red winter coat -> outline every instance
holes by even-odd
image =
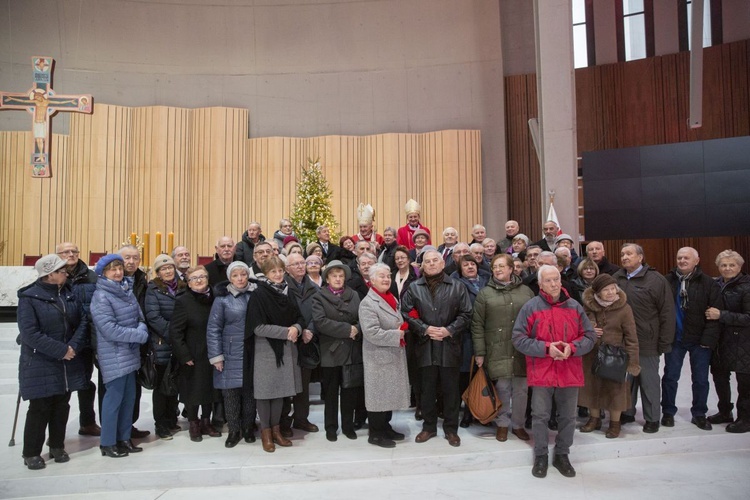
[[[569,297],[565,289],[561,289],[561,294],[557,302],[553,303],[551,297],[543,291],[538,296],[524,304],[519,313],[513,329],[512,342],[518,351],[526,355],[527,365],[527,381],[529,386],[556,387],[567,387],[584,386],[584,378],[581,357],[593,348],[596,338],[591,324],[580,304]],[[572,354],[567,360],[555,360],[547,353],[550,344],[558,341],[564,341],[571,345]]]

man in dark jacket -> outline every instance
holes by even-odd
[[[598,241],[590,241],[586,247],[587,257],[591,258],[596,263],[599,268],[599,274],[605,273],[611,275],[613,275],[621,268],[609,262],[606,257],[604,247],[602,243]]]
[[[262,233],[261,223],[254,221],[249,224],[246,232],[242,236],[241,241],[237,244],[233,260],[242,261],[250,267],[254,261],[254,249],[255,245],[266,240],[265,236]]]
[[[82,363],[85,373],[86,387],[78,391],[80,435],[100,436],[101,430],[97,424],[94,404],[96,397],[96,386],[91,379],[93,372],[93,351],[90,345],[91,339],[91,330],[93,326],[90,315],[90,307],[91,299],[96,288],[96,273],[92,270],[80,259],[78,246],[70,242],[64,242],[56,245],[56,254],[66,261],[65,268],[68,277],[67,282],[82,305],[88,321],[85,333],[87,347],[77,353]]]
[[[216,251],[214,260],[205,266],[209,277],[209,285],[212,287],[219,283],[227,280],[227,268],[235,259],[235,251],[236,247],[233,239],[228,236],[223,236],[217,240],[215,248]],[[247,265],[252,266],[252,263]]]
[[[660,380],[659,373],[660,355],[671,351],[675,330],[674,300],[669,284],[663,276],[644,262],[644,254],[642,246],[632,243],[625,243],[621,249],[621,263],[623,267],[613,275],[619,287],[627,294],[627,303],[631,306],[635,320],[639,346],[639,358],[641,373],[632,380],[632,407],[621,415],[621,423],[635,422],[635,408],[639,388],[642,399],[642,405],[645,422],[643,431],[647,433],[656,433],[659,429],[660,399]]]
[[[330,231],[329,227],[325,225],[322,225],[316,228],[317,243],[320,245],[323,253],[323,259],[325,263],[335,260],[340,260],[342,253],[341,247],[331,242],[330,241]]]
[[[444,274],[445,261],[437,250],[427,250],[424,255],[422,266],[423,276],[411,284],[402,301],[401,311],[411,330],[419,340],[416,352],[422,387],[421,406],[424,419],[423,429],[416,437],[415,442],[422,443],[437,435],[437,386],[439,381],[441,385],[444,408],[443,430],[450,445],[456,447],[461,445],[458,433],[458,419],[460,402],[459,385],[461,358],[461,339],[468,329],[471,318],[472,307],[466,286]]]
[[[189,249],[184,246],[177,246],[172,249],[172,251],[170,255],[175,262],[177,275],[179,279],[187,284],[186,271],[192,267],[191,256]]]
[[[675,338],[671,352],[665,355],[665,366],[662,381],[662,415],[661,426],[673,427],[677,408],[675,403],[678,384],[685,354],[689,352],[692,381],[692,392],[691,423],[704,430],[712,430],[712,425],[706,418],[709,389],[709,368],[712,352],[718,343],[720,332],[719,320],[707,320],[705,312],[709,307],[722,308],[722,303],[720,286],[710,277],[704,274],[699,266],[699,254],[694,248],[686,247],[677,250],[676,267],[665,277],[670,285],[675,305],[676,321]]]

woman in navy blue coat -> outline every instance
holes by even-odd
[[[66,462],[70,459],[64,449],[65,430],[69,413],[69,400],[72,392],[87,387],[81,358],[76,358],[77,354],[86,347],[87,320],[81,303],[66,282],[65,261],[53,253],[39,259],[35,265],[39,278],[35,283],[19,290],[18,318],[21,346],[19,365],[19,381],[21,396],[30,401],[25,423],[23,456],[25,465],[30,469],[37,470],[45,467],[45,460],[40,456],[45,441],[45,429],[49,426],[50,457],[57,462]]]

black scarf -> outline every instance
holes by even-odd
[[[256,328],[262,324],[289,327],[300,322],[301,314],[297,306],[296,301],[283,292],[278,285],[259,280],[257,289],[251,294],[247,310],[245,336],[245,345],[250,344]],[[283,354],[286,340],[266,338],[275,355],[277,367],[283,365]]]
[[[431,295],[433,299],[438,288],[440,284],[443,280],[444,274],[441,270],[441,272],[433,276],[425,275],[425,280]]]

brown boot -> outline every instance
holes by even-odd
[[[286,438],[281,434],[280,426],[276,424],[272,429],[273,442],[278,445],[283,447],[287,447],[292,446],[292,442]]]
[[[600,430],[602,426],[601,418],[597,417],[590,417],[588,421],[585,425],[580,428],[580,431],[584,433],[588,433],[596,430]]]
[[[269,452],[274,452],[275,448],[273,440],[272,429],[266,428],[267,429],[262,429],[261,434],[262,447],[264,451]]]
[[[202,418],[200,422],[200,430],[202,435],[207,435],[211,437],[221,437],[221,433],[215,429],[211,423],[210,418]]]
[[[496,434],[496,440],[502,442],[508,441],[507,440],[508,434],[508,427],[497,427]]]
[[[605,436],[607,438],[618,438],[620,434],[621,429],[621,425],[620,421],[610,421],[610,424]]]
[[[189,434],[191,441],[196,442],[201,442],[203,438],[202,439],[201,426],[201,422],[198,420],[190,420],[189,423]]]

